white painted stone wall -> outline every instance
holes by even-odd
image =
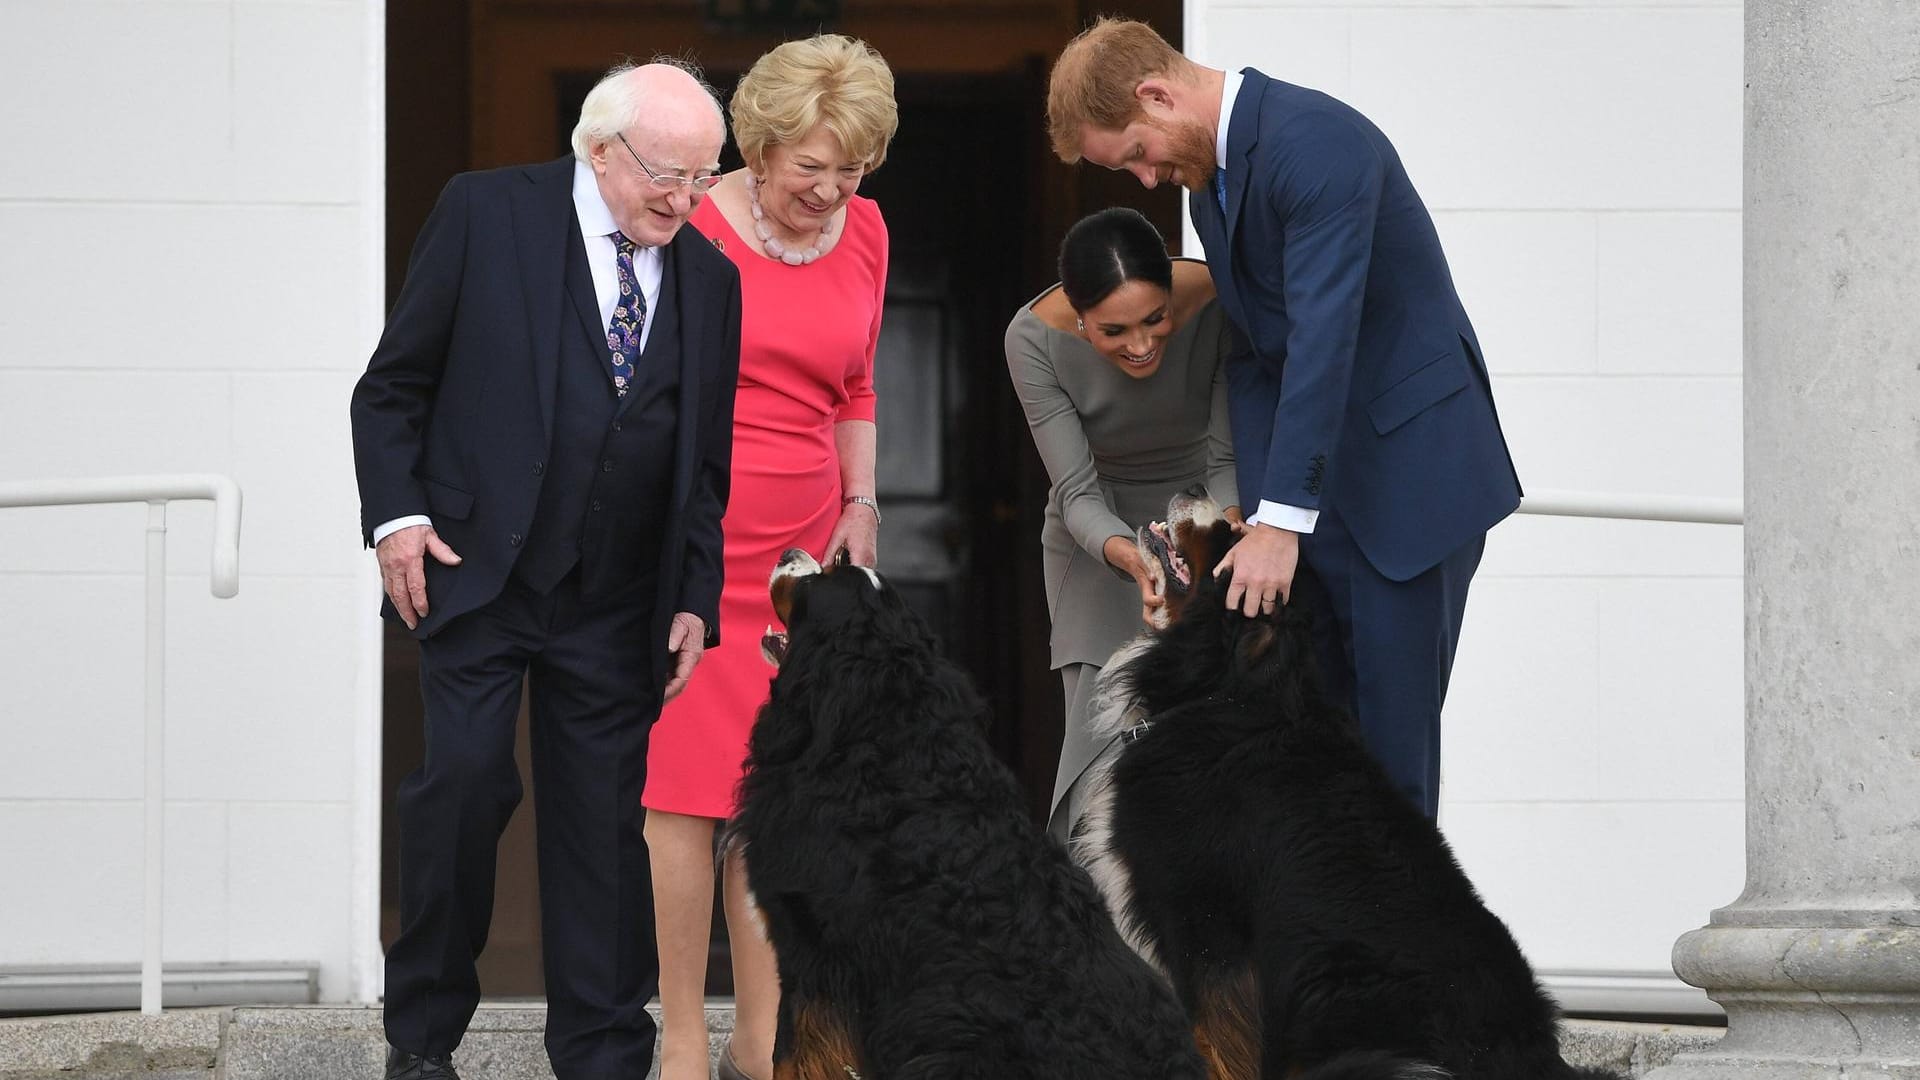
[[[176,471],[230,472],[246,490],[240,597],[216,602],[206,591],[207,506],[177,506],[170,541],[168,960],[318,961],[327,1000],[376,994],[378,652],[369,561],[358,548],[345,401],[382,321],[382,14],[378,0],[0,0],[0,398],[0,480]],[[1436,217],[1492,366],[1509,439],[1529,487],[1728,496],[1740,493],[1740,6],[1736,3],[1192,2],[1187,33],[1198,57],[1330,90],[1370,114],[1395,140]],[[1732,528],[1517,519],[1496,531],[1477,582],[1447,721],[1444,822],[1470,872],[1545,972],[1665,972],[1671,942],[1737,893],[1742,879],[1739,536]],[[0,511],[0,964],[136,961],[139,954],[143,507]]]
[[[1488,354],[1501,416],[1526,487],[1729,497],[1741,495],[1741,168],[1742,8],[1737,1],[1526,0],[1189,0],[1189,52],[1216,67],[1256,66],[1271,76],[1325,90],[1364,111],[1392,138],[1437,221],[1461,292]],[[1743,879],[1741,546],[1737,527],[1516,518],[1494,531],[1473,592],[1445,724],[1442,822],[1468,871],[1543,973],[1668,973],[1672,942],[1739,893]]]
[[[210,503],[177,505],[169,540],[166,958],[170,961],[317,961],[324,997],[337,1000],[370,992],[365,943],[374,939],[377,836],[354,800],[372,776],[378,671],[369,565],[359,548],[347,420],[347,393],[377,334],[382,311],[383,5],[372,0],[3,0],[0,8],[0,330],[0,480],[175,472],[227,472],[245,495],[239,598],[216,602],[207,586]],[[0,964],[138,962],[141,947],[142,583],[145,507],[0,510]]]

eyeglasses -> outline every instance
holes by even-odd
[[[721,177],[712,173],[693,177],[686,177],[657,173],[643,162],[625,138],[623,133],[616,133],[616,136],[635,161],[646,174],[652,187],[662,191],[671,191],[682,186],[690,188],[694,193],[705,194],[721,181]]]

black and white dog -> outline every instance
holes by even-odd
[[[1122,941],[1090,879],[1029,820],[1013,775],[993,755],[983,733],[987,710],[964,674],[940,655],[928,627],[875,571],[849,566],[821,567],[802,551],[788,551],[772,576],[771,595],[787,634],[769,633],[762,645],[779,670],[752,734],[732,842],[743,843],[748,880],[777,956],[782,993],[774,1057],[776,1080],[1198,1080],[1205,1076],[1183,1013],[1162,980]]]
[[[1092,714],[1117,739],[1100,762],[1075,844],[1132,945],[1169,977],[1192,1023],[1213,1080],[1413,1080],[1565,1080],[1611,1076],[1568,1066],[1559,1055],[1555,1011],[1505,926],[1483,905],[1437,829],[1399,793],[1365,748],[1355,726],[1319,687],[1309,617],[1297,604],[1257,620],[1226,609],[1212,571],[1236,537],[1214,504],[1202,496],[1173,499],[1166,522],[1139,531],[1139,548],[1166,600],[1161,628],[1141,636],[1103,669]]]

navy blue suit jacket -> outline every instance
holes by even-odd
[[[1248,68],[1228,125],[1224,216],[1213,189],[1190,194],[1190,205],[1221,299],[1252,347],[1229,361],[1230,408],[1241,498],[1250,514],[1261,499],[1338,514],[1369,562],[1390,580],[1407,580],[1431,567],[1518,507],[1520,488],[1497,418],[1477,338],[1458,298],[1432,221],[1387,138],[1359,112],[1325,94],[1271,79]]]
[[[430,611],[413,633],[422,638],[500,595],[524,536],[531,530],[554,428],[555,391],[560,363],[605,357],[576,357],[604,335],[572,201],[573,158],[543,164],[462,174],[450,180],[416,241],[405,283],[352,402],[354,446],[365,542],[377,524],[422,513],[464,561],[455,575],[426,558]],[[667,520],[644,525],[664,532],[652,625],[663,644],[673,611],[688,611],[705,620],[709,645],[717,643],[722,567],[721,520],[728,496],[733,410],[739,359],[740,286],[736,267],[693,228],[684,226],[670,243],[667,265],[681,299],[680,398]],[[668,654],[655,648],[656,676]]]

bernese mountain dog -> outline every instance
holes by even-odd
[[[1237,537],[1212,501],[1197,493],[1174,498],[1165,521],[1140,530],[1137,540],[1151,579],[1166,600],[1159,624],[1118,653],[1100,675],[1090,721],[1116,737],[1100,761],[1073,843],[1130,943],[1169,978],[1191,1021],[1213,1080],[1439,1080],[1565,1080],[1613,1076],[1567,1065],[1559,1053],[1555,1010],[1504,924],[1484,906],[1435,826],[1400,794],[1366,749],[1355,725],[1319,686],[1309,614],[1299,598],[1270,617],[1248,618],[1223,606],[1227,578],[1211,572]]]
[[[1014,775],[995,758],[984,735],[987,709],[964,674],[940,654],[930,630],[879,573],[858,566],[822,566],[798,549],[784,554],[772,577],[771,594],[785,634],[769,630],[762,647],[779,669],[755,725],[730,842],[742,844],[748,881],[778,960],[781,999],[774,1054],[776,1080],[1201,1080],[1205,1075],[1183,1012],[1166,984],[1123,942],[1090,878],[1028,818]]]

